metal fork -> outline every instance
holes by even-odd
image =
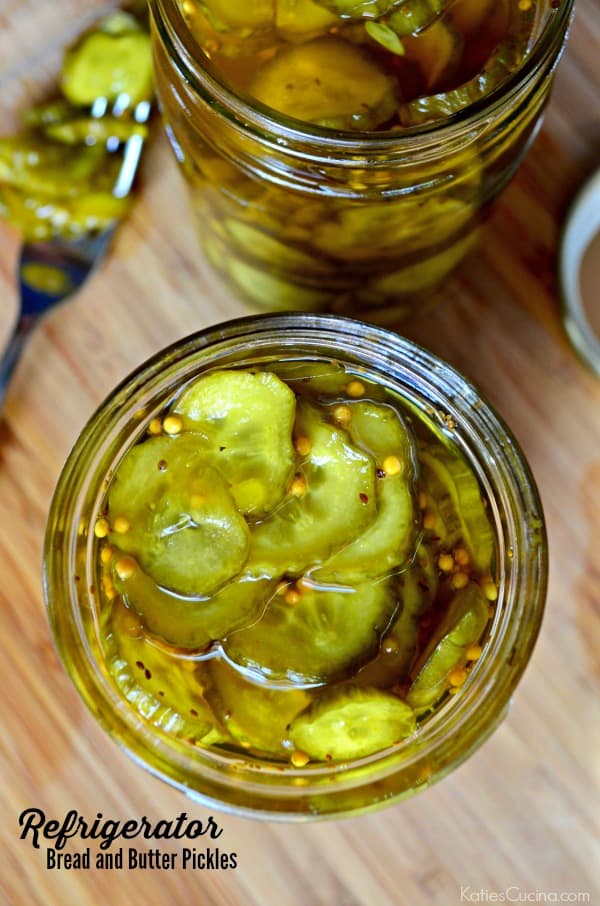
[[[116,223],[101,233],[70,240],[58,238],[38,243],[28,242],[23,244],[17,269],[20,289],[20,308],[13,331],[0,361],[0,409],[4,401],[9,383],[27,340],[40,319],[49,311],[75,294],[105,254],[117,225]],[[123,160],[112,194],[117,198],[125,198],[131,191],[143,148],[144,136],[136,134],[127,139],[123,152]],[[32,265],[49,267],[56,278],[53,286],[43,289],[28,277]],[[142,101],[134,107],[133,116],[136,123],[145,124],[150,117],[152,106],[149,101]],[[116,99],[110,111],[111,116],[121,116],[129,106],[129,97],[125,93]],[[91,115],[98,118],[105,116],[108,110],[107,100],[99,97],[92,107]],[[107,146],[108,151],[115,151],[119,145],[118,140],[108,139]]]

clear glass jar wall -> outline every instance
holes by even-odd
[[[45,551],[45,593],[50,620],[61,659],[88,707],[117,743],[141,765],[202,803],[253,816],[315,819],[366,811],[408,796],[436,781],[466,758],[504,718],[513,691],[529,659],[540,626],[546,590],[547,555],[542,513],[534,482],[513,437],[480,395],[464,378],[426,351],[389,332],[337,317],[300,314],[249,318],[212,328],[174,345],[143,366],[114,391],[86,426],[67,462],[58,485],[50,513]],[[334,358],[396,393],[460,447],[485,488],[498,545],[499,597],[483,654],[462,689],[422,724],[416,736],[374,755],[341,764],[313,764],[298,768],[199,746],[194,747],[143,720],[133,706],[117,691],[108,672],[100,636],[99,602],[95,590],[94,525],[105,496],[107,484],[125,451],[146,432],[149,424],[182,385],[210,369],[292,360],[329,360]]]
[[[180,14],[176,0],[151,0],[157,87],[170,138],[189,185],[203,246],[210,261],[240,297],[260,308],[286,310],[318,310],[357,314],[389,322],[411,310],[452,272],[475,243],[491,203],[513,175],[539,123],[551,86],[552,74],[565,41],[573,5],[570,0],[539,2],[535,19],[534,46],[521,68],[491,93],[464,110],[433,123],[378,133],[342,133],[298,123],[233,92],[201,51]]]

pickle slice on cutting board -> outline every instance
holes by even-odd
[[[413,488],[415,476],[415,453],[408,429],[397,412],[390,406],[368,402],[347,403],[351,416],[346,428],[355,446],[367,452],[374,458],[379,477],[376,483],[377,516],[362,534],[336,553],[310,575],[320,582],[337,581],[351,583],[386,574],[404,565],[414,554],[416,535],[416,519]]]
[[[400,604],[397,616],[382,640],[381,649],[375,658],[364,666],[352,681],[361,685],[371,685],[386,688],[405,681],[417,651],[420,619],[433,603],[439,586],[439,580],[432,554],[425,545],[421,545],[413,563],[399,578],[398,593]]]
[[[366,756],[387,748],[411,735],[416,729],[416,719],[412,708],[393,694],[371,687],[354,687],[350,686],[332,690],[322,695],[305,711],[294,720],[290,727],[290,737],[297,748],[319,761],[343,761]]]
[[[456,669],[465,664],[467,647],[479,642],[489,618],[487,601],[477,585],[471,584],[464,589],[457,592],[450,603],[447,611],[413,671],[414,679],[407,696],[407,701],[418,712],[425,711],[434,706],[448,687],[448,676]]]
[[[210,597],[200,599],[178,595],[160,586],[139,567],[124,579],[119,577],[117,570],[112,571],[115,588],[122,594],[127,605],[141,617],[147,630],[172,645],[192,650],[204,648],[230,633],[251,623],[259,617],[274,589],[273,580],[243,575],[226,585]],[[113,562],[118,563],[121,554],[117,550]]]
[[[248,628],[235,633],[225,640],[223,647],[229,660],[260,678],[276,682],[308,686],[321,684],[349,673],[374,655],[397,607],[396,596],[387,584],[370,584],[331,590],[310,585],[303,586],[298,600],[291,604],[286,594],[274,597],[260,620]]]
[[[483,502],[481,489],[473,472],[464,460],[440,445],[432,445],[420,452],[421,480],[434,512],[443,527],[440,536],[445,547],[452,548],[462,541],[470,553],[475,567],[480,573],[490,574],[495,551],[494,534]]]
[[[394,116],[398,101],[395,80],[364,50],[332,36],[295,46],[287,47],[262,66],[249,86],[250,94],[264,104],[290,117],[332,129],[366,131],[375,129]]]
[[[335,551],[345,546],[366,529],[376,516],[375,471],[372,458],[352,445],[346,431],[326,422],[320,410],[300,399],[297,406],[295,435],[308,443],[309,451],[300,464],[298,475],[293,481],[287,498],[272,515],[252,530],[252,565],[273,576],[278,570],[300,576],[309,567],[323,562]]]
[[[61,80],[61,90],[65,97],[75,105],[91,105],[100,97],[112,103],[120,94],[126,94],[132,106],[143,100],[150,100],[153,95],[153,76],[150,37],[144,30],[133,26],[131,29],[117,32],[98,30],[86,33],[65,55]]]
[[[111,138],[121,142],[125,142],[136,134],[146,139],[148,132],[147,127],[130,119],[122,119],[115,117],[107,116],[99,118],[87,117],[75,118],[64,121],[51,123],[44,127],[44,132],[49,138],[69,145],[101,143],[105,143]]]
[[[106,667],[118,689],[140,716],[169,734],[195,741],[219,742],[220,733],[217,721],[203,695],[192,665],[154,645],[144,634],[140,618],[117,598],[109,611],[103,615],[102,642],[105,652]]]
[[[289,725],[296,716],[307,707],[311,700],[310,694],[304,689],[274,689],[252,682],[225,661],[213,659],[208,666],[210,679],[205,695],[216,715],[234,739],[242,746],[280,757],[290,752]]]
[[[295,455],[291,437],[295,414],[295,398],[293,392],[275,375],[269,372],[231,371],[224,370],[205,375],[190,385],[176,403],[174,411],[182,418],[186,429],[202,435],[202,448],[211,454],[214,464],[219,468],[231,487],[231,492],[241,512],[257,516],[270,511],[281,501],[292,479]]]
[[[23,134],[15,137],[0,140],[0,182],[14,187],[26,193],[42,195],[48,199],[55,199],[60,203],[87,190],[98,177],[107,160],[106,152],[101,146],[66,148],[59,144],[44,142],[39,136]]]
[[[120,549],[136,558],[147,573],[159,584],[183,595],[210,595],[240,572],[247,558],[250,538],[249,530],[219,472],[207,465],[193,435],[178,437],[155,437],[133,447],[122,460],[109,489],[108,516],[111,527],[111,541]]]

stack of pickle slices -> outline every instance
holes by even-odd
[[[496,587],[492,577],[496,543],[476,476],[456,448],[410,414],[402,414],[402,402],[378,385],[334,362],[296,362],[267,367],[209,372],[188,385],[127,452],[117,468],[95,527],[101,601],[100,625],[107,673],[138,714],[181,742],[224,749],[296,765],[354,759],[381,751],[417,733],[419,722],[461,688],[480,652]]]
[[[123,160],[121,150],[133,135],[146,136],[147,126],[134,120],[134,107],[141,101],[151,101],[153,94],[150,36],[138,19],[128,13],[116,11],[85,33],[65,55],[61,77],[59,97],[28,110],[23,117],[26,130],[17,136],[0,139],[0,215],[16,225],[28,241],[44,241],[57,235],[74,238],[102,231],[123,217],[131,199],[115,197],[113,192]]]

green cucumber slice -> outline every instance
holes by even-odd
[[[414,680],[407,696],[407,701],[419,713],[430,709],[441,697],[448,687],[448,677],[451,672],[465,663],[466,651],[469,646],[478,642],[483,633],[489,618],[487,601],[478,586],[471,584],[455,594],[443,619],[413,670]]]
[[[288,46],[261,67],[249,86],[249,93],[262,103],[290,117],[333,129],[365,131],[375,129],[390,119],[398,108],[397,87],[394,79],[364,50],[335,37],[324,37],[300,45]]]
[[[436,596],[439,581],[432,552],[422,543],[411,567],[400,576],[398,593],[400,601],[398,615],[383,639],[380,651],[375,659],[364,666],[354,678],[353,682],[360,685],[369,685],[386,688],[406,680],[417,651],[420,618],[431,606]]]
[[[154,437],[130,449],[119,465],[108,494],[108,516],[112,527],[111,542],[120,549],[134,556],[156,582],[180,594],[196,596],[212,594],[240,572],[246,561],[250,542],[249,530],[219,472],[206,464],[201,450],[193,434],[179,437]],[[124,534],[114,530],[118,517],[126,519],[130,527]]]
[[[189,386],[177,402],[174,411],[183,419],[185,429],[201,434],[203,449],[212,455],[214,464],[220,469],[231,487],[231,493],[241,512],[257,516],[269,512],[283,499],[292,478],[295,458],[292,436],[295,413],[295,398],[293,392],[275,375],[269,372],[230,371],[224,370],[205,375]]]
[[[292,575],[301,575],[308,567],[321,563],[364,531],[376,516],[375,473],[372,458],[351,444],[346,432],[326,422],[321,411],[303,400],[298,400],[295,436],[309,439],[312,448],[298,469],[306,484],[306,492],[300,497],[290,495],[271,516],[252,530],[252,566],[271,575],[286,572]]]
[[[387,585],[379,583],[328,590],[316,586],[303,589],[299,603],[289,604],[280,595],[274,598],[259,621],[250,627],[232,634],[223,644],[228,659],[261,679],[298,685],[318,685],[348,674],[374,655],[397,607],[396,596]]]
[[[153,96],[153,76],[150,37],[145,31],[133,27],[129,30],[114,32],[109,30],[88,32],[65,55],[61,80],[61,90],[65,97],[75,105],[91,105],[100,97],[112,102],[121,94],[127,94],[131,107],[143,100],[151,100]]]
[[[391,746],[415,732],[416,728],[416,719],[412,708],[393,694],[375,688],[343,687],[326,693],[291,723],[290,737],[297,748],[319,761],[343,761],[367,756]]]
[[[104,649],[106,667],[119,691],[141,717],[171,735],[195,742],[210,739],[215,743],[221,735],[218,723],[203,695],[192,662],[183,660],[154,645],[144,634],[140,619],[117,598],[111,608],[102,615],[102,644]]]
[[[420,452],[421,480],[428,496],[433,503],[435,512],[443,527],[440,536],[446,547],[452,548],[462,541],[470,553],[475,567],[480,573],[490,574],[495,552],[495,540],[493,531],[482,500],[482,491],[472,470],[462,458],[440,445],[433,444]]]
[[[126,604],[142,618],[145,627],[152,634],[177,647],[189,649],[202,649],[232,632],[250,624],[257,619],[274,591],[274,581],[265,578],[243,575],[225,586],[208,598],[193,598],[177,595],[160,586],[139,568],[128,579],[121,579],[113,569],[113,580],[116,590],[121,593]],[[119,554],[117,550],[113,562],[118,562]]]
[[[384,474],[378,480],[376,486],[377,516],[362,534],[312,572],[311,576],[321,583],[342,581],[348,584],[387,574],[405,565],[414,554],[417,526],[414,500],[415,452],[409,430],[399,414],[390,406],[368,402],[347,403],[351,413],[351,419],[346,429],[356,447],[370,454],[381,473],[387,459],[392,457],[398,461],[401,470],[396,474]]]
[[[254,683],[224,661],[213,659],[209,665],[210,682],[205,694],[215,713],[231,735],[242,747],[262,751],[274,756],[282,756],[285,752],[289,753],[291,746],[288,734],[291,721],[308,706],[311,700],[309,693],[299,689],[276,690]]]

